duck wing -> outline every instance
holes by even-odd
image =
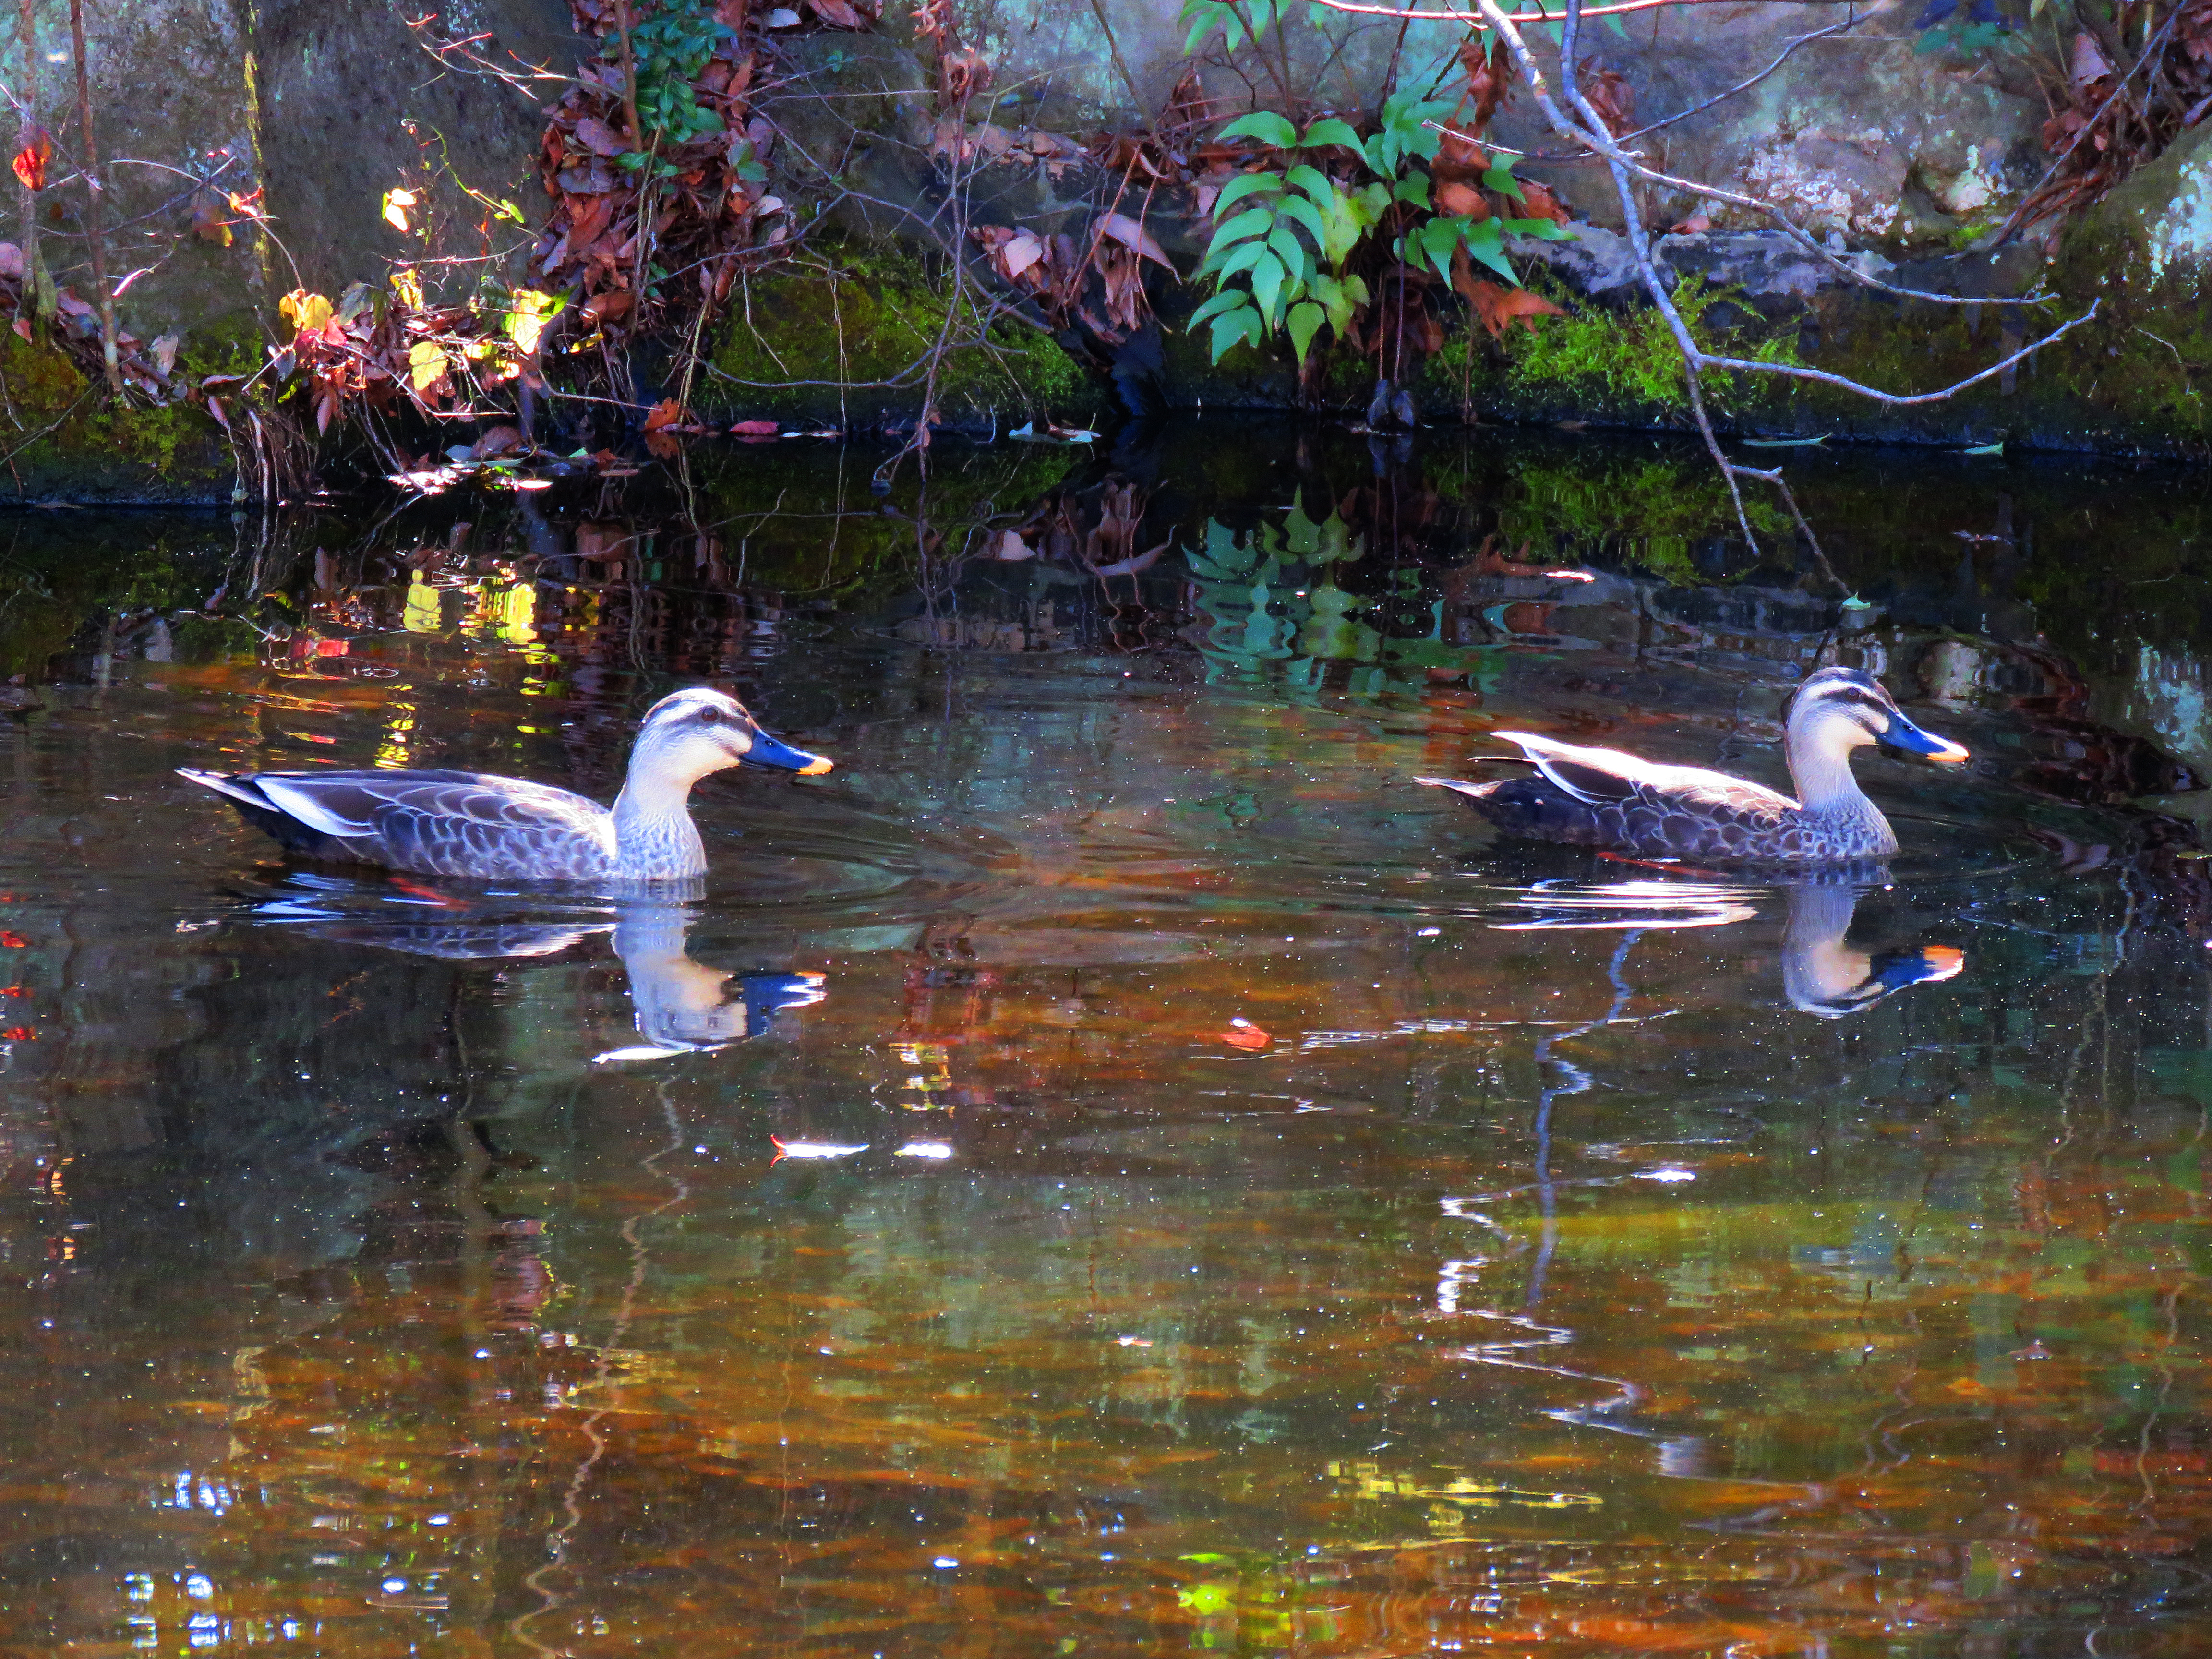
[[[383,771],[219,775],[185,771],[183,775],[232,799],[249,818],[289,846],[313,856],[348,859],[404,871],[483,879],[586,879],[607,874],[616,860],[611,817],[599,804],[568,791],[520,780],[459,771]]]
[[[1710,769],[1664,764],[1614,750],[1565,744],[1535,734],[1501,731],[1494,735],[1516,744],[1548,781],[1590,805],[1638,804],[1654,810],[1771,820],[1798,809],[1796,801],[1754,782]]]

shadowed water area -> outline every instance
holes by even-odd
[[[702,453],[637,495],[495,494],[288,523],[37,514],[1,527],[0,775],[0,1653],[1498,1654],[2176,1655],[2212,1649],[2212,1214],[2203,1194],[2212,1060],[2212,872],[2199,827],[2212,756],[2205,491],[2198,479],[2019,462],[1808,456],[1790,464],[1822,544],[1735,536],[1696,455],[1577,439],[1376,449],[1341,434],[1206,422],[1113,451],[942,447],[931,482],[870,490],[874,456],[787,444]],[[298,866],[171,769],[458,766],[613,795],[635,719],[658,695],[707,679],[738,690],[771,731],[838,762],[825,779],[724,773],[694,797],[714,871],[697,901],[629,900]],[[1465,776],[1496,729],[1529,729],[1784,784],[1779,718],[1791,685],[1824,660],[1875,671],[1916,720],[1975,750],[1966,771],[1858,757],[1905,850],[1887,870],[1798,882],[1506,844],[1419,774]]]

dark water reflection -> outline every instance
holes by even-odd
[[[522,531],[404,521],[342,553],[236,551],[228,528],[73,527],[69,574],[133,569],[72,614],[48,556],[19,540],[9,708],[0,723],[0,1363],[8,1495],[0,1509],[0,1650],[398,1652],[2186,1654],[2208,1646],[2212,1493],[2204,1152],[2212,1085],[2212,901],[2192,788],[2212,755],[2195,526],[2184,484],[2144,485],[2120,535],[2104,482],[1925,472],[1831,502],[1828,562],[1750,554],[1659,514],[1636,456],[1534,454],[1501,478],[1442,456],[1395,471],[1267,435],[1208,455],[1210,486],[1158,452],[976,484],[943,521],[789,464],[790,513],[677,532],[557,505]],[[828,781],[721,778],[699,800],[716,871],[704,902],[661,908],[297,871],[168,773],[179,763],[493,766],[611,793],[630,720],[678,675],[738,684],[769,722],[841,762]],[[1796,884],[1501,846],[1412,775],[1455,769],[1498,725],[1538,725],[1778,779],[1777,712],[1796,674],[1834,654],[1864,662],[1984,759],[1968,778],[1866,760],[1908,849],[1887,871]],[[837,564],[878,520],[930,564]],[[1089,574],[1084,541],[1172,553],[1123,576]],[[1011,526],[1035,558],[974,556]],[[1578,477],[1616,518],[1572,517]]]

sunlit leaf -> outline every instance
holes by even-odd
[[[409,356],[409,379],[413,390],[418,394],[425,392],[447,372],[447,361],[441,347],[432,341],[417,341],[410,347]]]
[[[403,234],[408,234],[410,228],[407,215],[419,203],[418,192],[405,189],[394,189],[386,192],[382,199],[381,218]]]
[[[566,307],[566,297],[533,289],[516,289],[510,295],[510,307],[502,319],[502,331],[526,356],[538,352],[546,325]]]
[[[304,289],[296,289],[279,301],[279,313],[296,332],[320,331],[336,313],[332,302],[322,295]]]

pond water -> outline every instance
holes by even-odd
[[[1347,436],[1212,422],[1115,451],[945,451],[931,483],[871,491],[872,457],[789,445],[700,456],[630,499],[605,482],[274,524],[54,513],[1,528],[0,939],[0,1653],[610,1654],[2188,1654],[2212,1647],[2212,1214],[2203,1191],[2212,1073],[2212,880],[2197,823],[2212,750],[2203,489],[2191,479],[2017,461],[1808,457],[1791,464],[1822,546],[1733,539],[1694,454],[1577,437],[1376,449]],[[611,797],[635,716],[656,695],[711,678],[839,769],[823,780],[724,774],[696,797],[714,872],[695,903],[611,900],[295,866],[171,769],[434,764],[516,773]],[[1540,729],[1782,781],[1778,716],[1796,678],[1837,659],[1879,671],[1919,721],[1976,750],[1966,775],[1861,756],[1906,852],[1863,881],[1790,884],[1504,844],[1416,775],[1462,775],[1496,728]]]

